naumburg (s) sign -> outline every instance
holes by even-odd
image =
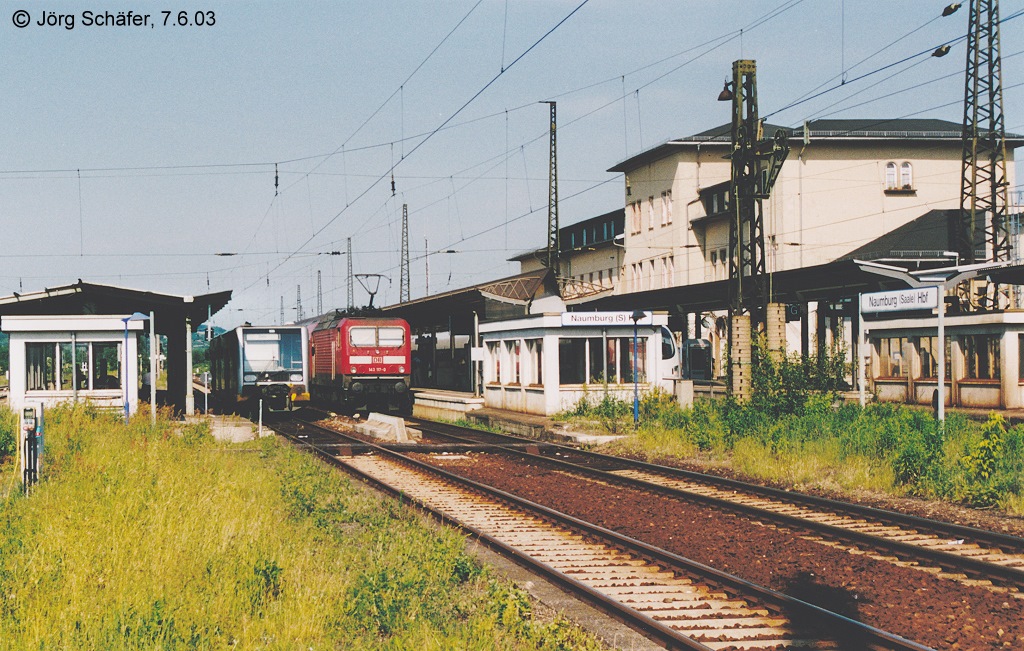
[[[938,307],[939,293],[936,286],[902,290],[878,292],[863,294],[861,298],[861,312],[868,313],[893,312],[919,310],[930,310]]]
[[[561,321],[563,326],[633,326],[632,312],[564,312],[561,316]],[[653,325],[653,313],[645,310],[644,317],[637,321],[637,325]]]

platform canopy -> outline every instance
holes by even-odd
[[[381,310],[385,315],[403,318],[416,330],[423,331],[433,327],[444,329],[453,325],[458,332],[471,332],[474,312],[480,320],[489,320],[520,317],[526,314],[529,304],[538,298],[558,292],[549,270],[544,268],[520,274],[385,307]]]
[[[830,263],[769,274],[771,301],[783,303],[803,303],[815,301],[834,301],[855,297],[861,293],[907,288],[908,284],[902,279],[883,276],[866,270],[855,260],[841,260]],[[729,308],[729,280],[709,282],[623,294],[597,299],[576,307],[576,311],[597,310],[624,310],[637,308],[663,310],[673,313],[725,310]],[[991,271],[987,274],[994,282],[1010,284],[1024,284],[1024,265],[1008,265]]]
[[[168,401],[180,410],[191,411],[192,386],[190,337],[195,328],[223,308],[231,298],[231,290],[195,296],[179,296],[115,286],[83,282],[80,278],[76,283],[27,293],[15,293],[9,296],[0,297],[0,316],[21,315],[129,315],[137,311],[147,315],[153,313],[156,333],[167,336]]]

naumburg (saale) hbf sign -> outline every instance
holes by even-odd
[[[866,313],[893,312],[919,310],[930,310],[938,307],[939,293],[937,286],[931,286],[912,289],[880,292],[863,294],[861,298],[861,312]]]

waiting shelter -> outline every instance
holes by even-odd
[[[138,327],[154,329],[156,334],[166,337],[167,402],[179,412],[190,414],[194,411],[192,364],[192,335],[198,326],[224,307],[231,297],[231,290],[202,295],[179,296],[115,286],[90,283],[79,280],[73,284],[27,293],[18,293],[0,298],[0,330],[5,330],[11,316],[21,316],[41,318],[105,315],[115,319],[123,341],[124,323],[121,318],[136,312],[154,317]],[[15,368],[11,365],[12,393],[15,376],[26,373],[25,367]],[[60,341],[70,344],[70,330],[66,330],[69,337]]]
[[[63,315],[59,316],[7,316],[0,318],[0,328],[10,336],[10,407],[18,413],[25,406],[42,404],[48,406],[62,402],[87,401],[101,408],[122,409],[127,401],[129,412],[137,409],[139,383],[137,333],[144,329],[144,322],[115,315]]]
[[[572,408],[585,397],[596,402],[610,396],[632,402],[635,391],[645,393],[657,387],[675,393],[679,375],[678,357],[673,337],[667,327],[668,317],[666,313],[639,312],[635,327],[632,312],[560,312],[479,324],[483,346],[484,406],[520,412],[549,415]]]

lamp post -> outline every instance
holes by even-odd
[[[634,427],[638,427],[639,417],[639,402],[637,365],[638,361],[638,321],[644,318],[647,314],[643,311],[638,309],[631,314],[631,318],[634,324],[633,347],[633,359],[632,372],[634,383],[634,400],[633,405]]]
[[[136,312],[131,315],[121,319],[124,324],[124,363],[121,380],[124,399],[124,404],[125,422],[127,423],[130,415],[128,385],[128,371],[129,367],[128,350],[128,325],[129,321],[136,321],[147,320],[151,317],[140,312]]]

